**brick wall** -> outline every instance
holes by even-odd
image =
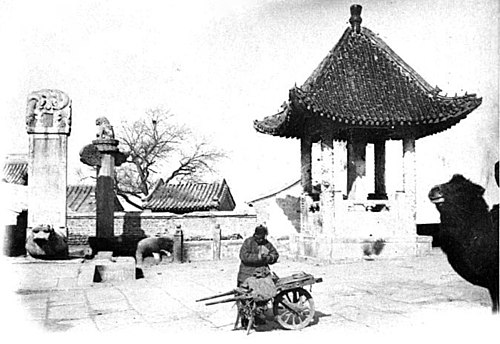
[[[190,241],[184,242],[184,260],[187,262],[194,261],[209,260],[213,260],[213,249],[212,247],[213,241],[209,240],[210,241]],[[239,251],[244,240],[221,240],[221,250],[220,259],[228,259],[237,258],[239,255]]]
[[[166,213],[136,212],[116,212],[115,217],[115,236],[119,237],[120,252],[129,255],[133,255],[137,243],[141,238],[169,233],[174,235],[177,225],[181,226],[184,238],[183,251],[184,261],[213,260],[213,231],[216,225],[219,224],[222,237],[237,233],[244,238],[251,236],[257,223],[256,215],[244,213],[226,212],[203,212],[180,215]],[[68,241],[70,245],[88,245],[88,236],[95,236],[95,214],[91,213],[83,214],[72,213],[67,215]],[[228,259],[237,258],[243,239],[237,240],[221,240],[221,248],[220,259]],[[289,257],[289,241],[287,237],[276,238],[271,236],[269,240],[273,243],[282,257]]]
[[[213,241],[209,240],[204,241],[190,241],[184,242],[183,258],[186,262],[206,260],[213,260]],[[221,247],[220,260],[239,258],[239,253],[243,240],[221,240]],[[281,259],[290,258],[289,239],[287,238],[281,238],[277,239],[273,238],[268,238],[276,248],[280,255]]]
[[[121,236],[129,238],[140,238],[165,234],[166,233],[174,234],[177,225],[180,225],[183,231],[185,239],[196,238],[213,239],[213,230],[216,224],[220,225],[221,235],[225,237],[238,232],[243,238],[252,235],[256,225],[256,215],[244,213],[226,212],[202,212],[179,215],[167,213],[137,212],[115,212],[114,227],[115,236]],[[86,245],[88,242],[88,237],[96,235],[95,230],[96,222],[95,217],[95,213],[69,213],[67,217],[68,239],[70,245]]]

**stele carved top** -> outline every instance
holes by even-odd
[[[45,89],[33,92],[28,96],[27,107],[26,124],[28,133],[60,133],[69,135],[71,130],[71,117],[72,113],[71,104],[71,100],[68,95],[63,92],[58,90]]]

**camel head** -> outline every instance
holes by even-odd
[[[437,185],[432,188],[429,193],[428,196],[431,202],[435,204],[437,208],[441,213],[446,210],[457,212],[477,212],[482,208],[487,211],[487,206],[482,197],[484,193],[485,189],[479,185],[475,184],[461,175],[456,173],[449,182]]]

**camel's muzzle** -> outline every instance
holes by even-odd
[[[443,203],[445,200],[444,196],[443,195],[440,191],[439,187],[435,186],[437,187],[432,188],[428,195],[429,198],[432,203],[437,204]]]

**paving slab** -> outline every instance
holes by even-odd
[[[38,326],[43,333],[52,334],[62,333],[109,334],[148,330],[159,335],[175,333],[206,337],[212,334],[233,340],[245,336],[244,331],[233,331],[236,314],[234,302],[209,306],[195,300],[231,290],[235,287],[239,261],[234,259],[213,262],[209,261],[179,264],[173,263],[144,266],[144,278],[136,280],[86,284],[77,283],[87,265],[82,261],[39,263],[21,258],[9,259],[12,291],[7,300],[12,313],[21,314],[13,319],[24,318],[25,322]],[[306,339],[321,334],[354,336],[388,333],[392,336],[399,329],[408,333],[418,328],[438,328],[436,318],[444,329],[457,328],[452,324],[480,321],[479,328],[483,328],[484,333],[493,328],[492,323],[499,318],[491,316],[489,295],[486,290],[466,282],[451,269],[443,253],[435,248],[428,256],[367,261],[339,262],[326,265],[315,262],[282,260],[273,266],[273,271],[282,277],[304,271],[323,278],[323,282],[305,288],[311,291],[316,307],[316,314],[311,325],[300,331],[285,331],[274,321],[270,309],[267,314],[267,324],[256,328],[251,337],[282,340],[298,336]]]

